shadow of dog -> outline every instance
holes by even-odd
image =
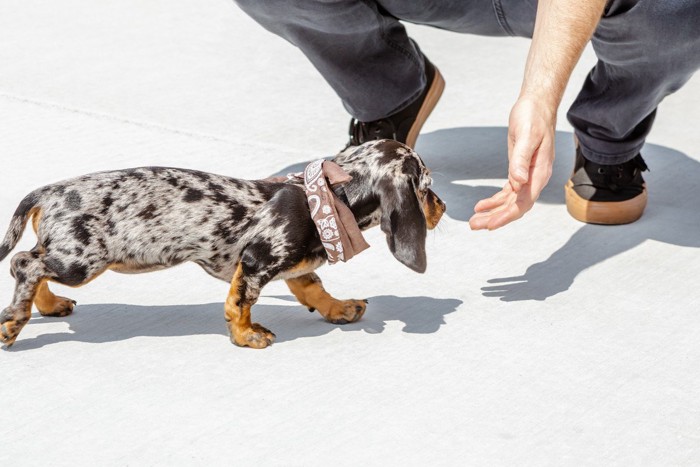
[[[103,343],[127,340],[136,337],[174,337],[198,335],[214,335],[229,336],[224,319],[223,302],[196,305],[146,306],[115,304],[95,304],[79,306],[73,315],[62,318],[49,318],[35,315],[29,322],[28,326],[45,325],[49,323],[64,322],[68,324],[69,331],[42,334],[36,337],[18,341],[9,351],[29,350],[61,342]],[[362,331],[373,334],[382,333],[389,321],[400,321],[404,323],[403,332],[423,334],[435,333],[446,323],[445,316],[456,311],[461,304],[461,300],[420,297],[377,296],[369,298],[369,310],[360,321],[339,326],[331,324],[300,306],[256,304],[253,318],[272,328],[277,336],[276,343],[325,335],[337,328],[345,332]],[[296,303],[293,296],[281,296],[276,298]]]

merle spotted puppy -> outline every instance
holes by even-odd
[[[29,219],[39,239],[34,249],[16,254],[11,261],[11,272],[17,283],[12,303],[0,314],[0,340],[10,347],[30,317],[33,302],[43,316],[65,316],[71,313],[76,302],[53,294],[46,283],[50,281],[74,287],[87,283],[108,269],[125,273],[138,273],[166,268],[188,261],[198,263],[208,274],[232,284],[224,306],[232,343],[261,349],[273,343],[275,335],[250,319],[250,310],[264,285],[275,279],[284,279],[301,304],[317,311],[328,321],[341,324],[358,320],[365,311],[365,300],[337,300],[326,292],[314,270],[326,261],[326,254],[309,211],[306,196],[300,182],[249,181],[184,169],[149,167],[91,174],[39,188],[25,197],[17,208],[0,250],[0,260],[4,259],[18,242]],[[430,190],[431,176],[418,155],[408,147],[392,140],[370,142],[340,154],[333,160],[354,178],[343,187],[347,203],[362,230],[380,224],[394,257],[415,271],[422,272],[426,269],[425,244],[426,228],[434,228],[445,210],[445,204]]]

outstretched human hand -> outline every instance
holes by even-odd
[[[475,207],[475,213],[470,220],[470,228],[475,229],[496,229],[522,217],[533,205],[551,176],[554,159],[554,144],[556,112],[573,69],[602,16],[607,0],[591,0],[584,2],[576,0],[539,0],[532,42],[530,48],[520,95],[510,114],[508,137],[508,151],[509,163],[508,182],[500,192],[488,199],[480,201]]]
[[[532,207],[550,178],[555,155],[554,146],[556,115],[551,106],[532,96],[523,95],[518,100],[510,113],[508,135],[508,155],[509,163],[508,180],[502,190],[490,198],[479,201],[475,207],[475,213],[469,221],[470,227],[475,230],[485,229],[494,230],[520,218]]]

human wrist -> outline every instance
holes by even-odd
[[[520,94],[516,105],[529,107],[533,111],[535,112],[548,123],[553,124],[556,122],[558,107],[561,99],[555,95],[541,90],[531,90],[523,89]]]

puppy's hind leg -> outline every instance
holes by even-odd
[[[13,257],[11,263],[11,272],[16,281],[14,296],[11,303],[0,315],[0,341],[9,347],[14,343],[19,333],[30,318],[32,303],[40,284],[48,272],[39,254],[32,252],[20,252]]]
[[[361,318],[365,311],[367,300],[340,300],[336,299],[326,292],[318,275],[314,273],[309,273],[298,277],[286,280],[287,285],[300,303],[308,308],[312,311],[315,309],[328,321],[335,324],[344,324],[357,321]]]
[[[69,258],[54,255],[48,250],[40,254],[37,249],[29,252],[20,252],[13,257],[11,263],[11,272],[16,281],[16,287],[12,302],[0,315],[0,341],[8,347],[14,343],[19,333],[31,316],[31,307],[35,299],[42,314],[53,316],[63,316],[69,314],[74,304],[71,300],[53,295],[49,290],[45,282],[51,280],[70,286],[79,286],[87,282],[106,269],[106,264],[103,260],[94,258],[90,264],[84,264],[79,261],[69,261]]]
[[[225,316],[230,332],[231,341],[238,346],[246,346],[259,349],[271,345],[276,336],[270,331],[257,323],[251,323],[251,316],[250,312],[252,305],[256,302],[264,282],[261,276],[253,274],[246,274],[242,260],[237,266],[225,304]]]

